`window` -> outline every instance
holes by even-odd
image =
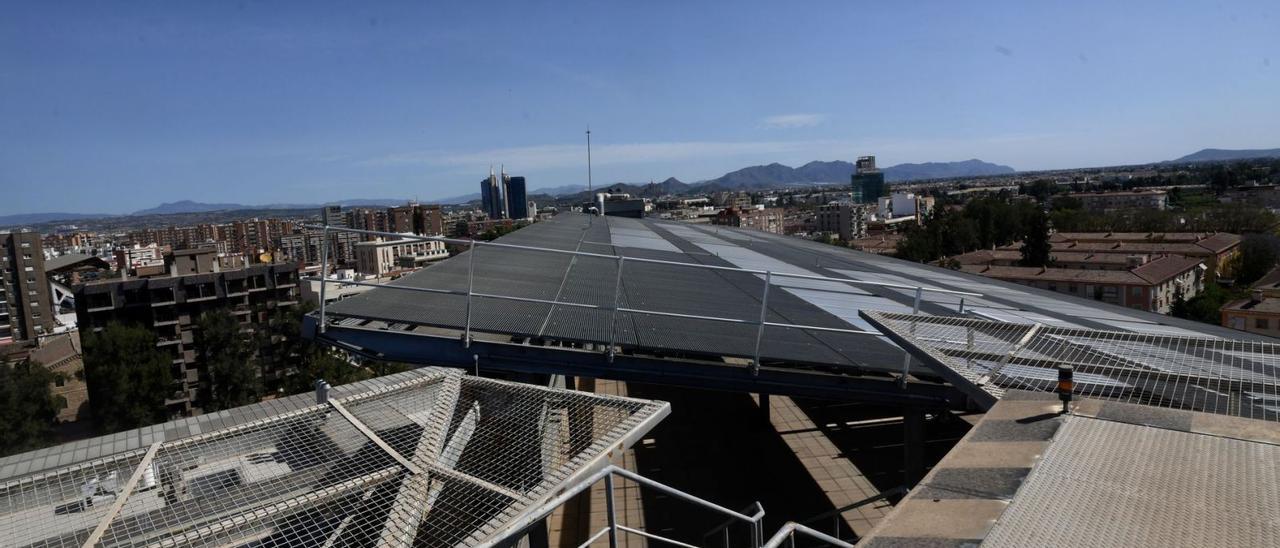
[[[1269,329],[1269,319],[1265,318],[1255,318],[1255,328],[1260,329]]]
[[[1070,293],[1076,293],[1078,292],[1078,288],[1076,284],[1072,283],[1073,284],[1069,284],[1068,289]]]
[[[1142,288],[1138,286],[1135,286],[1131,288],[1131,295],[1135,297],[1139,297],[1142,296]]]

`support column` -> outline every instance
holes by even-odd
[[[925,412],[922,408],[909,407],[904,409],[903,417],[904,445],[904,480],[907,487],[912,488],[921,480],[924,474],[923,456],[924,442]]]
[[[528,529],[527,535],[529,548],[550,548],[547,523],[547,519],[539,520]]]

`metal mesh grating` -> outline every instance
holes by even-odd
[[[0,545],[7,546],[212,546],[468,546],[499,539],[568,484],[605,464],[610,450],[630,443],[667,412],[666,404],[467,377],[451,370],[426,369],[410,380],[357,393],[298,410],[199,435],[156,443],[148,447],[16,478],[0,485]]]
[[[1280,422],[1280,345],[1254,341],[1091,330],[960,318],[863,311],[864,317],[962,389],[988,403],[1002,397],[1005,389],[1048,391],[1055,387],[1057,365],[1073,365],[1076,394],[1167,408],[1193,410]]]

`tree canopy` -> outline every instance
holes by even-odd
[[[53,425],[58,412],[66,406],[66,399],[51,394],[50,387],[58,376],[33,360],[25,360],[20,362],[0,364],[0,425],[0,457],[48,446],[54,441]]]
[[[100,332],[88,333],[84,340],[84,370],[92,413],[99,432],[108,433],[145,426],[167,420],[165,399],[173,391],[170,369],[172,360],[156,347],[157,339],[148,329],[113,322],[104,327]]]
[[[241,332],[241,324],[228,309],[223,308],[204,312],[198,322],[201,358],[208,375],[207,394],[204,399],[206,410],[215,411],[259,402],[263,392],[260,372],[250,337]]]

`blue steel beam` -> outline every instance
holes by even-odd
[[[965,409],[967,396],[951,386],[912,381],[903,388],[894,378],[844,375],[812,370],[763,366],[755,376],[749,367],[699,360],[617,354],[611,363],[607,353],[555,346],[544,346],[476,340],[467,348],[460,337],[360,327],[329,325],[324,333],[317,333],[317,317],[309,315],[304,318],[304,335],[324,344],[383,360],[471,369],[478,358],[481,369],[507,372],[567,375],[725,391],[772,394],[887,405],[956,409]]]

